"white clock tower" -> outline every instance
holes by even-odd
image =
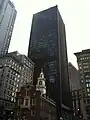
[[[39,90],[40,90],[41,94],[42,95],[46,94],[46,87],[45,83],[46,79],[44,77],[43,69],[41,69],[41,72],[37,82],[36,89]]]

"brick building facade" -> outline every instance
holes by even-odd
[[[45,91],[43,88],[44,87],[45,89],[44,82],[45,78],[44,77],[42,71],[38,80],[37,87],[36,87],[33,85],[31,85],[27,83],[25,86],[21,87],[21,89],[18,93],[17,91],[16,102],[16,104],[14,110],[14,119],[18,118],[19,119],[34,120],[56,120],[56,106],[54,102],[54,101],[47,97],[46,98]]]

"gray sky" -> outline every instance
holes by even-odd
[[[68,59],[70,63],[71,61],[73,65],[77,67],[76,57],[73,54],[73,53],[81,51],[83,49],[89,49],[90,47],[90,11],[90,0],[10,0],[15,4],[17,11],[17,16],[14,29],[10,46],[9,52],[16,50],[20,51],[19,52],[27,55],[29,40],[31,26],[32,18],[33,13],[36,13],[40,11],[48,8],[57,4],[60,12],[61,14],[66,27],[66,35],[68,54]]]

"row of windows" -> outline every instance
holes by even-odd
[[[6,94],[5,93],[4,98],[13,102],[17,101],[14,99],[16,98],[8,94]]]
[[[2,60],[1,58],[0,63],[5,65],[5,66],[9,65],[10,62],[10,67],[12,64],[13,67],[18,68],[19,68],[20,71],[22,69],[20,65],[19,65],[14,61],[11,59],[6,59]],[[29,62],[28,64],[31,66],[34,66]],[[23,67],[23,69],[24,69],[24,68]]]
[[[84,57],[80,58],[80,60],[89,60],[90,58],[90,57]]]
[[[84,70],[85,69],[89,68],[89,66],[83,66]]]
[[[2,100],[0,100],[0,105],[2,105],[2,104],[6,107],[10,108],[14,105],[12,103]]]
[[[10,85],[15,86],[13,87],[18,87],[19,86],[18,83],[14,82],[16,81],[11,80],[10,79],[8,84],[8,80],[6,80],[5,88],[6,86],[6,88]],[[19,81],[18,79],[17,81]]]
[[[30,66],[32,66],[31,62],[30,62],[26,59],[24,58],[25,63],[27,61]]]
[[[55,83],[55,75],[57,74],[56,65],[56,61],[50,61],[52,62],[48,62],[49,70],[49,74],[48,74],[50,82],[53,83]]]
[[[49,76],[49,79],[50,83],[55,83],[55,77],[53,76]]]
[[[86,79],[87,84],[89,81],[90,83],[90,79]]]
[[[12,69],[18,72],[22,72],[18,69],[20,68],[18,68],[13,65],[12,64]]]
[[[21,70],[21,65],[20,67],[17,63],[13,62],[12,65],[20,70]]]
[[[13,75],[7,74],[7,77],[10,77],[8,78],[12,80],[10,80],[8,81],[10,81],[13,80],[11,81],[14,81],[19,82],[19,78],[16,78],[18,77]],[[19,75],[19,77],[20,77],[20,76]]]
[[[72,93],[72,97],[73,96],[81,95],[81,91],[73,91]]]
[[[49,48],[48,51],[49,56],[54,56],[56,54],[56,50],[53,48]]]
[[[6,89],[4,91],[4,95],[6,95],[16,97],[16,92],[10,91]]]
[[[56,61],[51,61],[53,62],[48,62],[49,70],[51,71],[55,71],[56,73],[56,68],[55,70],[56,66]]]
[[[31,115],[31,116],[35,116],[36,112],[36,111],[37,110],[33,109],[30,111]],[[23,118],[25,119],[23,120],[27,120],[25,115],[27,114],[25,112]],[[19,115],[18,113],[17,115]]]
[[[90,83],[90,79],[86,79],[86,81],[85,79],[86,83]],[[81,83],[84,83],[84,81],[85,80],[81,79]],[[89,86],[89,84],[85,85],[88,86]]]
[[[55,44],[48,43],[48,41],[46,41],[46,40],[42,39],[42,41],[39,41],[39,43],[36,44],[36,42],[32,45],[32,50],[33,48],[36,48],[36,50],[37,52],[41,52],[39,51],[40,49],[45,48],[46,50],[48,50],[48,54],[51,56],[51,55],[54,55],[56,53],[56,49],[55,48],[56,48]],[[38,44],[38,46],[36,46]],[[50,41],[49,41],[50,42]]]
[[[10,74],[17,76],[19,79],[20,75],[13,70],[9,69],[8,72],[8,73],[12,73]]]
[[[6,66],[7,66],[11,67],[12,65],[12,68],[17,68],[15,69],[21,70],[21,66],[20,66],[15,62],[11,59],[3,59],[5,60],[0,60],[3,65]]]
[[[25,65],[26,69],[28,69],[28,67],[30,67],[31,69],[33,69],[33,65],[29,62],[27,60],[26,61],[24,61],[25,64],[27,64]],[[26,66],[26,65],[28,65]],[[29,66],[27,67],[27,66]]]
[[[90,91],[89,93],[88,91],[86,95],[83,91],[83,97],[88,97],[86,96],[90,97]]]
[[[82,101],[86,104],[90,104],[90,99],[85,100],[85,99]]]
[[[82,72],[86,73],[84,72],[89,72],[89,68],[84,68],[80,67],[80,73],[84,73]]]
[[[84,62],[82,63],[78,63],[79,67],[84,66],[89,66],[90,64],[90,62]]]
[[[32,77],[27,76],[29,77],[23,76],[22,75],[20,82],[20,83],[24,83],[32,81],[33,77],[31,76]]]
[[[4,17],[4,16],[3,12],[1,15],[0,24],[0,26],[2,22]]]
[[[90,83],[89,83],[85,85],[87,86],[85,87],[90,87]]]
[[[12,86],[12,84],[7,84],[6,82],[5,87],[6,88],[8,88],[6,89],[17,91],[17,90],[19,86],[19,85],[15,83],[14,82]]]
[[[6,86],[6,88],[10,89],[8,90],[13,90],[13,87],[10,85]]]
[[[86,78],[90,78],[90,75],[85,75]]]
[[[90,70],[88,69],[86,69],[82,70],[84,71],[80,70],[80,74],[83,74],[83,72],[86,73],[90,72]]]
[[[32,98],[30,102],[30,98],[25,98],[23,102],[23,100],[21,101],[22,100],[18,100],[18,106],[22,105],[27,106],[29,106],[31,101],[31,105],[37,105],[36,104],[36,98]]]

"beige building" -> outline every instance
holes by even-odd
[[[9,53],[7,55],[0,57],[0,104],[4,106],[6,110],[12,111],[11,110],[12,107],[10,106],[13,104],[10,104],[15,102],[16,93],[20,88],[23,85],[28,82],[28,83],[33,81],[34,64],[29,58],[24,55],[20,54],[17,51]]]
[[[81,52],[75,53],[75,54],[77,58],[78,65],[80,76],[80,85],[82,94],[83,102],[84,110],[83,108],[84,112],[83,110],[84,114],[84,119],[86,120],[90,120],[90,49],[86,49],[88,50],[82,50]]]

